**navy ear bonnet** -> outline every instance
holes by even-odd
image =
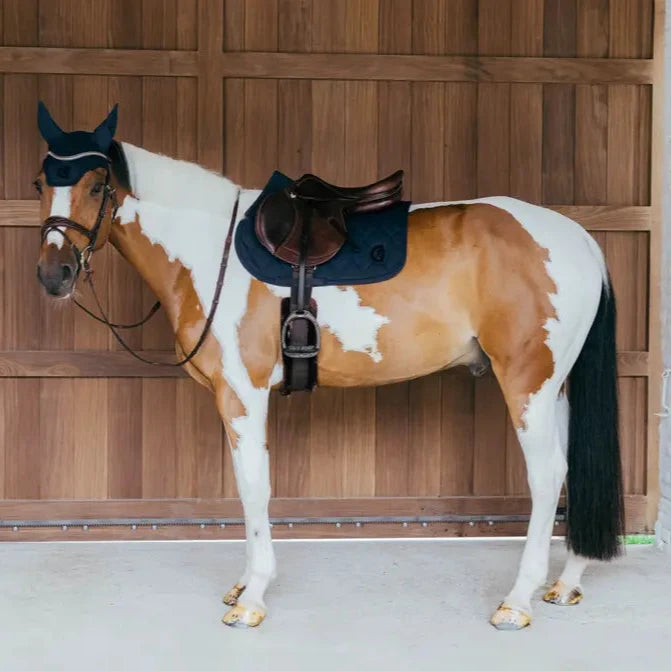
[[[48,153],[42,165],[48,186],[70,186],[76,184],[86,172],[100,167],[107,168],[110,162],[109,152],[117,126],[117,104],[106,118],[93,132],[77,131],[68,133],[63,131],[52,118],[44,103],[40,101],[38,105],[38,124],[41,135],[48,144]]]

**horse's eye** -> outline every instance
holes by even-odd
[[[38,194],[42,195],[43,191],[42,182],[38,179],[33,182],[33,185],[38,193]]]
[[[91,195],[94,196],[99,194],[102,192],[104,185],[102,182],[96,182],[91,189]]]

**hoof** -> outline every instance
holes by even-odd
[[[229,610],[222,618],[222,622],[228,626],[249,627],[256,627],[262,622],[265,617],[265,612],[260,608],[248,608],[242,604],[238,603]]]
[[[226,593],[222,599],[223,603],[230,606],[235,606],[237,603],[239,598],[244,591],[246,586],[240,584],[236,584]]]
[[[583,593],[579,587],[574,587],[573,589],[569,589],[565,584],[558,580],[547,593],[543,596],[543,600],[548,603],[565,606],[577,605],[583,599]]]
[[[499,630],[518,630],[529,626],[531,619],[530,615],[520,609],[502,603],[492,617],[490,623]]]

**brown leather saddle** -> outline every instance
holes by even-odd
[[[284,368],[283,394],[301,390],[311,391],[317,385],[317,357],[320,347],[320,334],[317,319],[317,305],[311,297],[313,272],[316,267],[328,261],[340,251],[347,239],[346,217],[352,213],[380,211],[401,200],[403,171],[398,171],[384,179],[364,187],[341,187],[330,184],[312,174],[306,174],[280,191],[269,194],[261,203],[256,215],[255,230],[260,243],[276,257],[292,266],[291,297],[282,300],[281,323],[281,340]]]

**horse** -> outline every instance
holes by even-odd
[[[516,581],[489,620],[497,629],[520,630],[532,621],[531,595],[547,580],[550,542],[561,488],[567,478],[567,561],[561,576],[542,598],[556,605],[576,605],[583,597],[581,578],[589,560],[609,560],[620,554],[624,514],[617,423],[615,299],[604,257],[596,241],[577,223],[552,210],[504,196],[471,200],[412,204],[408,213],[406,263],[396,276],[376,284],[314,287],[322,338],[318,361],[320,385],[335,387],[375,386],[411,379],[459,365],[479,366],[488,361],[499,383],[524,455],[533,508]],[[222,618],[225,625],[258,626],[268,613],[263,595],[276,573],[268,511],[271,492],[266,430],[269,396],[282,377],[278,315],[288,289],[261,282],[247,272],[230,244],[230,235],[259,194],[194,163],[176,160],[115,139],[117,108],[93,131],[64,132],[40,103],[38,125],[50,148],[36,181],[43,227],[36,275],[50,297],[70,298],[92,255],[109,242],[133,265],[162,303],[175,335],[175,348],[188,374],[213,392],[229,441],[246,528],[247,563],[243,574],[222,600],[230,607]],[[225,278],[221,284],[222,257],[228,257]],[[213,316],[210,308],[215,298],[222,306]]]

